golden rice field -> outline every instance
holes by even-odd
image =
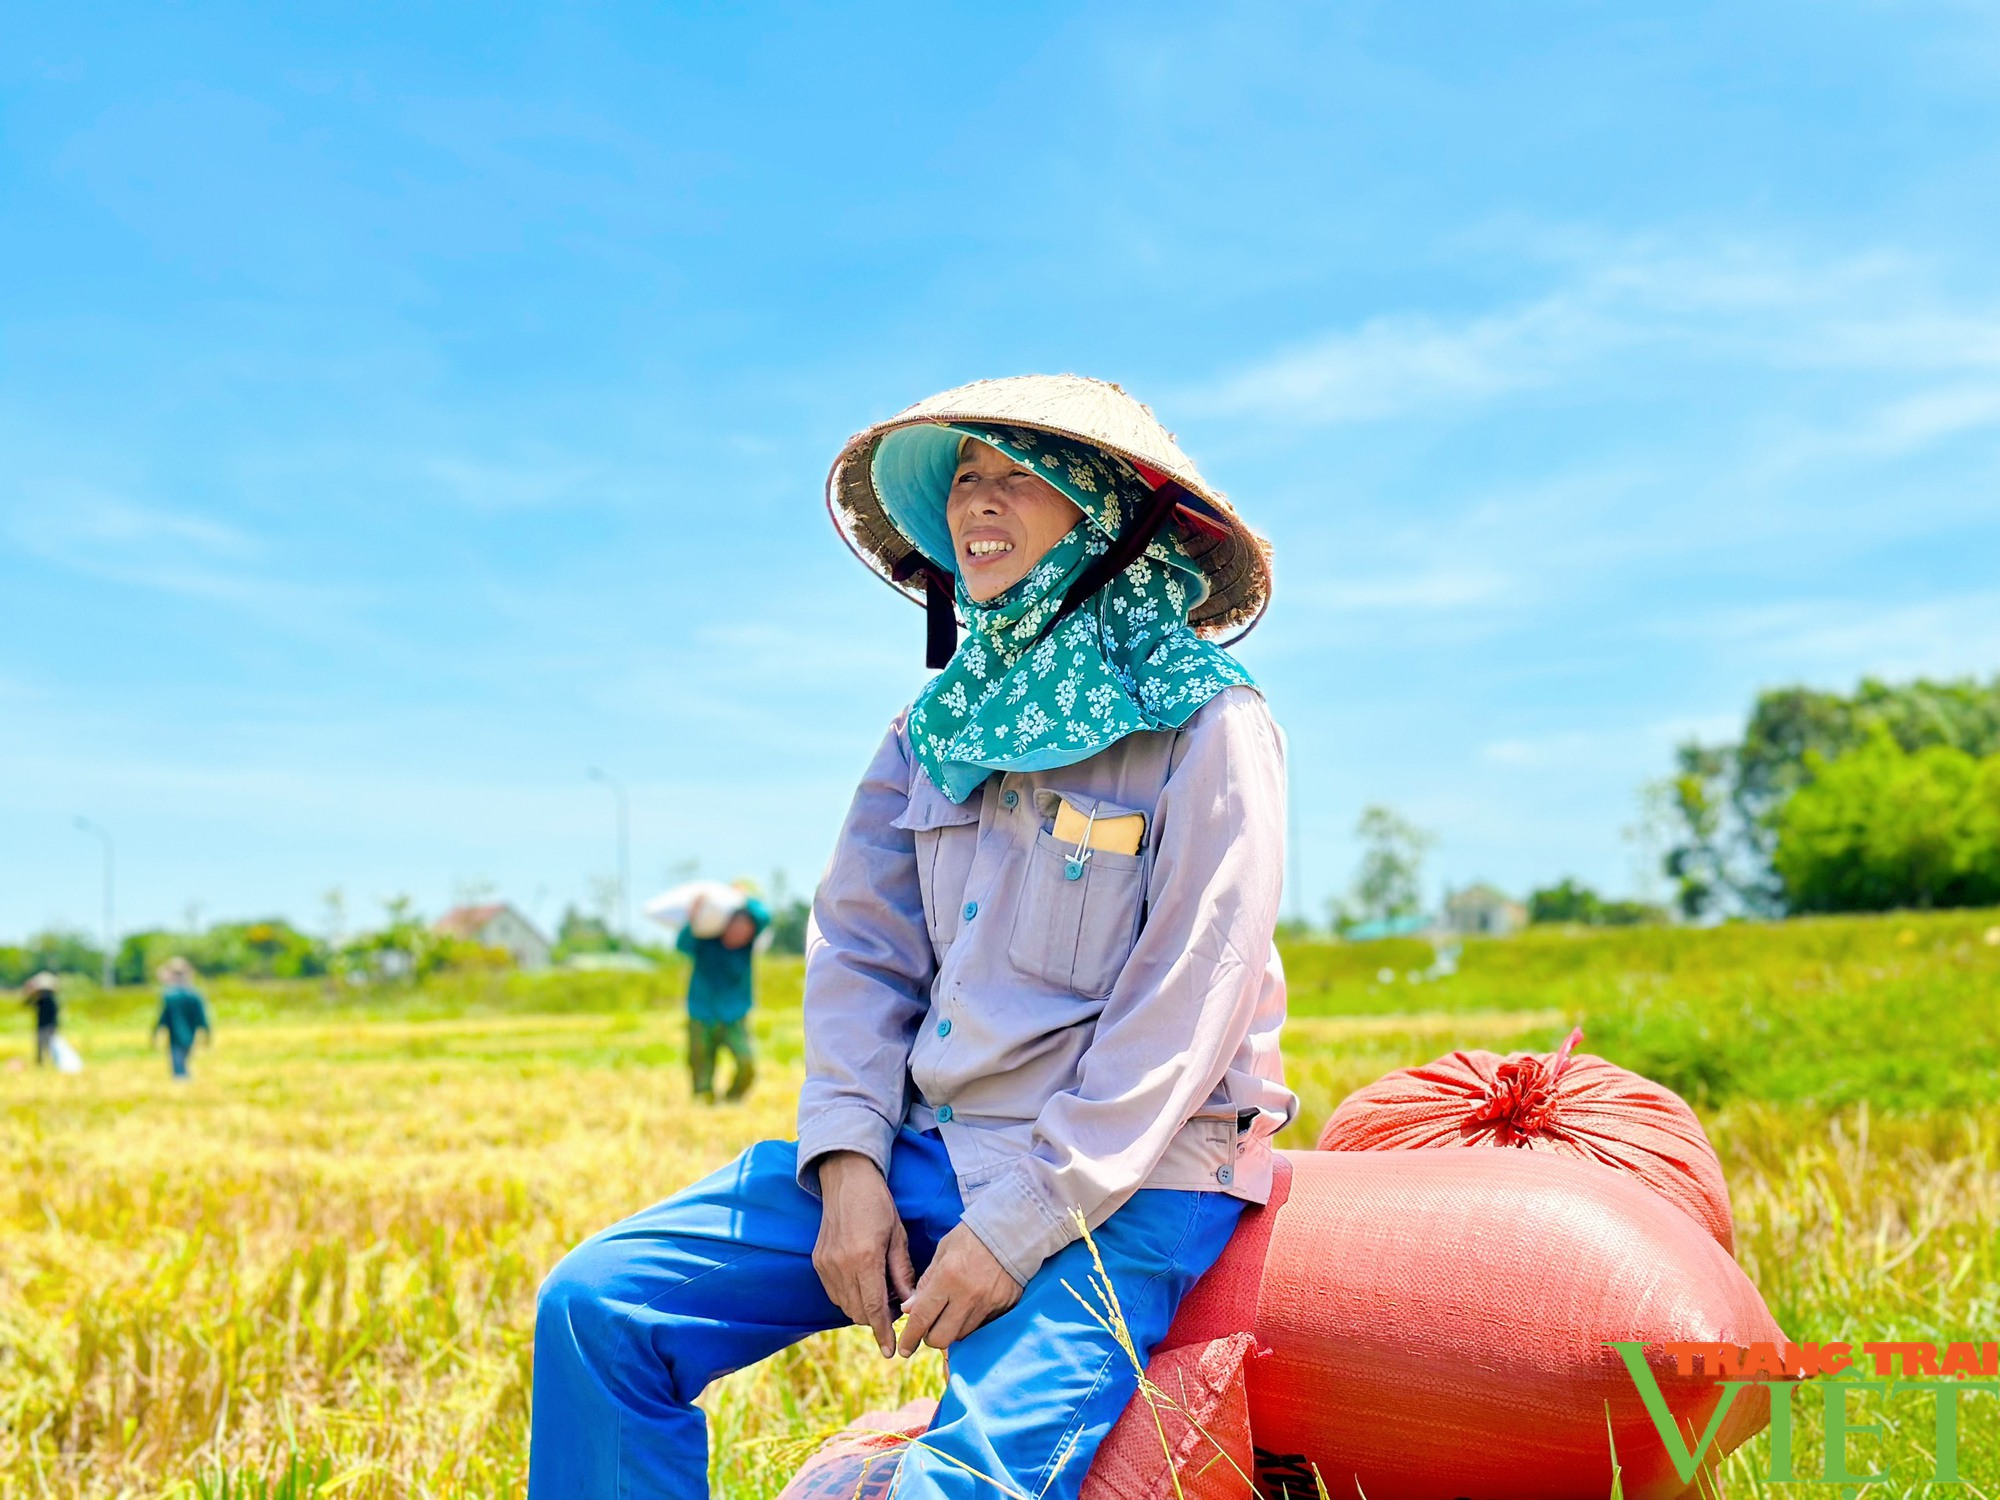
[[[523,1492],[534,1288],[565,1248],[604,1223],[675,1190],[760,1136],[790,1134],[800,1052],[796,965],[767,965],[758,1028],[768,1066],[745,1106],[700,1109],[689,1101],[671,974],[645,980],[489,981],[361,1002],[223,986],[214,996],[222,1044],[197,1053],[193,1084],[173,1086],[161,1055],[144,1050],[144,996],[75,1004],[71,1032],[91,1064],[78,1078],[7,1067],[0,1083],[0,1497],[517,1497]],[[1730,1173],[1743,1263],[1795,1337],[2000,1338],[2000,1092],[1892,1110],[1736,1090],[1703,1109]],[[1467,957],[1458,979],[1384,982],[1366,951],[1295,954],[1302,1008],[1286,1047],[1306,1115],[1286,1144],[1304,1145],[1341,1093],[1380,1074],[1459,1046],[1547,1047],[1585,1013],[1614,1037],[1659,1036],[1661,995],[1707,995],[1692,947],[1670,961],[1614,940],[1574,939],[1547,958],[1566,978],[1536,980],[1532,947]],[[820,1338],[711,1389],[716,1494],[742,1500],[775,1495],[800,1443],[868,1409],[936,1390],[935,1360],[888,1366],[852,1331]],[[1966,1078],[1991,1069],[2000,960],[1957,927],[1918,925],[1914,944],[1888,929],[1823,960],[1777,954],[1757,993],[1776,1025],[1764,1045],[1785,1048],[1785,1008],[1948,985],[1963,1034],[1946,1051]],[[1930,1469],[1929,1408],[1904,1400],[1886,1408],[1887,1432],[1854,1452],[1894,1476],[1869,1494],[1915,1494]],[[1967,1495],[2000,1498],[2000,1395],[1966,1400],[1960,1453]],[[1731,1495],[1779,1494],[1759,1478],[1761,1440],[1730,1463]],[[1801,1400],[1800,1474],[1818,1472],[1816,1406]]]

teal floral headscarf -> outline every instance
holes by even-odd
[[[945,433],[950,450],[945,486],[962,436],[975,437],[1037,472],[1080,507],[1085,517],[1014,586],[984,605],[972,600],[959,580],[956,603],[968,631],[950,662],[919,694],[908,716],[912,750],[938,788],[961,804],[996,770],[1033,771],[1074,764],[1140,730],[1180,727],[1208,700],[1232,685],[1255,685],[1249,673],[1229,653],[1196,635],[1186,617],[1205,589],[1205,580],[1168,525],[1135,560],[1038,643],[1036,638],[1089,564],[1150,497],[1149,487],[1124,461],[1086,445],[1028,429],[954,423]],[[878,483],[890,514],[927,554],[951,564],[950,540],[914,535],[924,496]],[[943,489],[935,491],[935,524],[942,526]]]

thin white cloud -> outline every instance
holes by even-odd
[[[1846,684],[1863,673],[1887,677],[1990,675],[2000,661],[2000,590],[1987,590],[1900,604],[1854,599],[1801,601],[1710,610],[1658,626],[1662,634],[1703,640],[1764,664],[1773,677],[1802,675],[1816,681]]]
[[[1727,738],[1741,729],[1741,715],[1720,715],[1694,718],[1677,718],[1643,724],[1591,729],[1560,730],[1540,735],[1493,740],[1478,747],[1479,759],[1498,766],[1524,770],[1597,770],[1608,765],[1666,763],[1665,756],[1672,747],[1689,739],[1710,740]]]
[[[1283,352],[1194,394],[1188,404],[1195,410],[1220,414],[1248,414],[1315,425],[1376,421],[1439,404],[1477,401],[1551,381],[1603,342],[1610,330],[1571,297],[1557,296],[1519,309],[1500,312],[1453,325],[1428,316],[1408,315],[1373,318],[1351,332],[1335,332],[1299,349]]]
[[[281,577],[269,566],[265,544],[240,528],[196,514],[140,504],[104,492],[58,486],[15,509],[8,531],[23,551],[45,563],[103,581],[231,607],[303,634],[345,633],[340,617],[349,596],[325,585],[299,583]]]
[[[811,627],[775,619],[717,620],[698,624],[676,640],[620,652],[614,663],[593,675],[586,694],[599,708],[666,721],[704,735],[726,730],[795,758],[850,748],[847,731],[827,721],[810,706],[831,698],[880,704],[882,728],[896,707],[909,701],[928,674],[921,668],[922,616],[912,608],[906,633],[897,637]]]
[[[1930,306],[1918,289],[1889,282],[1879,289],[1892,300],[1907,303],[1855,316],[1852,308],[1839,309],[1789,347],[1792,362],[1814,366],[1892,373],[1927,373],[2000,369],[2000,316],[1990,309]]]
[[[1517,590],[1514,580],[1498,570],[1469,567],[1443,566],[1405,573],[1332,580],[1304,591],[1304,600],[1339,612],[1452,612],[1503,601]]]
[[[1489,404],[1529,390],[1600,378],[1609,361],[1641,346],[1718,367],[1838,369],[1887,377],[1950,374],[1979,377],[2000,368],[2000,308],[1954,303],[1935,292],[1927,265],[1909,256],[1880,251],[1812,263],[1757,246],[1723,245],[1699,251],[1667,251],[1648,243],[1595,249],[1567,260],[1567,276],[1540,296],[1454,318],[1418,309],[1377,316],[1222,374],[1182,398],[1192,411],[1304,427],[1374,422]]]
[[[1962,434],[2000,427],[2000,384],[1947,387],[1924,391],[1890,402],[1878,410],[1853,437],[1854,446],[1860,451],[1887,456],[1915,452]]]
[[[235,527],[201,516],[138,505],[122,499],[85,490],[56,493],[23,517],[16,532],[49,551],[64,552],[95,546],[129,550],[146,548],[197,553],[207,557],[249,558],[262,551],[256,540]]]

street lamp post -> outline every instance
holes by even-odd
[[[79,816],[75,820],[76,829],[99,838],[102,845],[102,987],[108,991],[114,987],[116,952],[114,902],[115,851],[112,839],[106,831],[86,818]]]
[[[612,792],[616,807],[618,866],[618,903],[621,934],[629,939],[630,933],[629,889],[629,805],[625,789],[619,781],[598,768],[592,767],[588,771],[589,778],[604,785]]]

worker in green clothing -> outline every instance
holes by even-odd
[[[735,1069],[726,1097],[730,1102],[742,1099],[754,1081],[754,1061],[747,1018],[753,1002],[752,968],[754,940],[770,925],[770,914],[761,902],[746,896],[714,937],[697,936],[697,927],[706,927],[700,899],[679,933],[675,946],[690,958],[688,1056],[695,1098],[712,1104],[715,1100],[714,1077],[718,1051],[728,1050]]]
[[[162,1007],[153,1031],[155,1036],[164,1031],[167,1035],[172,1075],[176,1080],[184,1081],[189,1077],[188,1060],[198,1035],[206,1034],[213,1046],[213,1033],[204,999],[193,987],[195,975],[192,965],[185,958],[173,957],[161,966],[159,978],[163,986]]]

